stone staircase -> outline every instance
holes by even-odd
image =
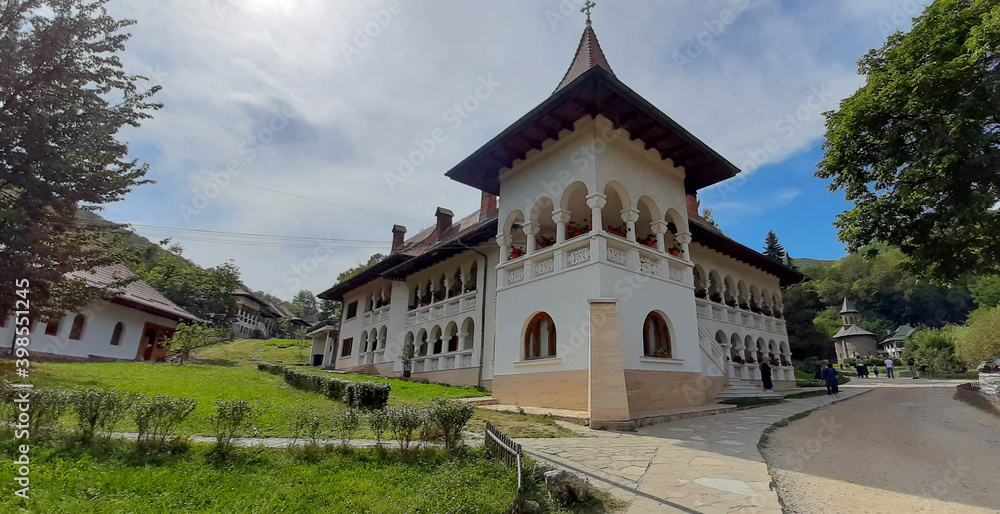
[[[770,398],[781,399],[786,395],[795,391],[784,391],[780,392],[770,391],[766,391],[757,384],[736,379],[731,379],[731,385],[723,390],[716,396],[716,400],[722,400],[738,398]]]
[[[375,365],[371,364],[368,365],[358,366],[345,370],[345,371],[349,373],[367,375],[376,376],[380,376],[379,372]]]

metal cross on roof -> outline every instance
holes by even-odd
[[[587,26],[591,26],[591,8],[597,5],[596,3],[590,0],[587,0],[584,5],[584,7],[579,11],[586,14],[587,18],[586,22]]]

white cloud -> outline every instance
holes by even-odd
[[[443,173],[540,102],[554,89],[569,63],[583,27],[582,16],[574,12],[552,31],[545,11],[558,9],[559,3],[445,1],[430,3],[401,0],[399,12],[386,16],[390,1],[191,0],[183,2],[142,2],[110,4],[114,14],[138,19],[124,59],[131,70],[156,77],[165,88],[157,97],[166,107],[139,130],[125,133],[139,156],[157,164],[151,176],[161,183],[145,187],[107,212],[116,221],[242,232],[389,241],[392,223],[402,221],[412,234],[433,220],[433,209],[440,204],[460,215],[478,208],[479,192],[446,179]],[[856,51],[839,54],[830,46],[847,37],[860,48],[882,44],[876,25],[865,21],[891,11],[892,2],[820,16],[811,10],[830,10],[814,1],[790,8],[773,1],[752,1],[693,63],[679,71],[671,55],[739,0],[695,3],[628,2],[594,9],[594,26],[617,76],[739,167],[774,137],[779,150],[768,153],[767,162],[777,162],[811,145],[823,132],[821,113],[861,84],[855,72]],[[294,285],[281,276],[310,257],[310,249],[244,248],[188,241],[186,255],[207,266],[234,258],[250,287],[279,291],[290,298]],[[232,160],[240,165],[239,181],[378,212],[382,217],[231,184],[187,225],[179,210],[208,182],[203,173],[219,172]],[[448,129],[448,136],[406,182],[392,191],[383,177],[437,128]],[[317,292],[331,285],[339,272],[371,254],[372,250],[339,251],[303,280],[301,286]],[[473,92],[481,77],[491,77],[502,85],[454,130],[445,119],[446,112]],[[782,130],[778,122],[808,104],[818,87],[830,96],[792,131]],[[258,142],[253,160],[247,157],[248,139],[266,129],[281,110],[293,114],[268,144]],[[376,36],[360,37],[367,27]]]

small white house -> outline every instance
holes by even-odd
[[[163,361],[166,356],[165,340],[171,338],[178,323],[198,321],[197,317],[173,303],[142,280],[134,280],[122,289],[119,295],[109,300],[95,300],[77,312],[68,312],[58,319],[38,322],[31,325],[29,349],[32,355],[43,354],[79,359]],[[81,278],[94,285],[105,287],[136,275],[124,265],[114,265],[73,274],[73,278]],[[15,334],[14,317],[10,315],[0,320],[0,340],[6,354],[13,346]]]

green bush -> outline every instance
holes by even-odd
[[[468,404],[448,402],[444,397],[437,397],[427,412],[427,419],[433,423],[442,434],[447,448],[453,450],[457,448],[461,442],[463,429],[474,414],[474,407]]]
[[[231,401],[216,401],[216,414],[209,418],[209,422],[213,425],[213,429],[216,439],[216,446],[219,450],[231,447],[234,439],[251,433],[257,435],[256,423],[263,413],[263,409],[259,403],[253,403],[243,400],[235,400]]]
[[[395,406],[386,409],[389,419],[389,426],[394,438],[398,442],[400,449],[404,450],[408,449],[416,431],[421,428],[424,423],[425,416],[422,410],[414,407],[404,406]]]
[[[132,410],[133,419],[137,427],[138,434],[137,441],[137,446],[149,445],[163,447],[166,443],[167,438],[173,431],[197,406],[199,402],[188,398],[173,398],[167,395],[159,395],[149,398],[140,394]]]
[[[391,390],[391,385],[384,383],[367,381],[369,382],[351,382],[346,384],[344,394],[344,401],[348,406],[356,408],[373,409],[380,409],[385,407],[388,401]]]
[[[340,440],[343,447],[348,447],[361,422],[361,418],[358,409],[350,408],[333,417],[332,423],[332,427],[335,434]]]
[[[28,428],[29,434],[52,432],[55,428],[57,421],[71,405],[72,392],[59,389],[32,389],[27,404],[27,411],[22,411],[19,406],[15,412],[25,412],[29,415]],[[16,390],[13,394],[15,401],[20,395]]]
[[[344,399],[345,392],[347,385],[351,383],[350,381],[335,378],[326,380],[326,390],[323,392],[331,399],[341,401]]]
[[[384,409],[371,410],[367,417],[367,423],[375,437],[377,446],[380,446],[385,433],[389,430],[390,424],[390,420],[388,412]]]
[[[292,447],[299,438],[308,439],[310,446],[318,446],[318,442],[322,435],[324,428],[322,419],[311,411],[304,409],[299,409],[296,413],[292,420],[292,430],[293,436]]]

